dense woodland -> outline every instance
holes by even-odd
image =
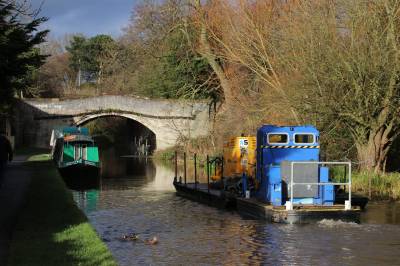
[[[352,159],[362,169],[378,173],[399,167],[400,104],[400,0],[328,0],[324,1],[276,0],[236,0],[230,1],[170,0],[158,1],[146,0],[134,6],[129,24],[118,39],[105,35],[90,37],[77,34],[72,34],[60,39],[47,38],[46,42],[40,43],[46,32],[40,32],[30,41],[29,52],[34,53],[40,48],[38,61],[47,56],[43,66],[29,69],[29,81],[22,86],[13,81],[1,81],[3,94],[11,85],[14,93],[22,90],[27,97],[80,97],[105,94],[118,94],[160,98],[193,99],[207,99],[217,110],[214,128],[207,141],[198,140],[190,145],[200,147],[205,145],[217,152],[224,137],[243,133],[253,135],[261,123],[284,124],[314,124],[321,132],[325,159],[336,160]],[[11,20],[10,14],[4,13],[6,1],[0,0],[0,25],[18,23]],[[34,30],[36,25],[45,19],[39,18],[28,28]],[[1,57],[1,72],[5,68]],[[5,50],[0,47],[2,57]],[[0,36],[6,31],[1,29]]]

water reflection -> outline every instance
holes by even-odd
[[[367,206],[367,211],[362,214],[361,218],[361,222],[364,222],[376,224],[400,224],[400,202],[370,202]]]
[[[290,225],[268,224],[262,221],[244,219],[235,213],[205,206],[176,196],[172,183],[174,172],[170,167],[150,160],[136,160],[132,158],[109,158],[105,163],[99,190],[88,190],[84,192],[74,192],[74,197],[79,206],[85,211],[91,222],[110,249],[120,265],[199,265],[221,264],[232,265],[252,264],[291,265],[363,265],[391,265],[400,264],[398,254],[400,247],[399,204],[370,204],[363,216],[363,224],[358,224],[341,222],[325,221],[312,225]],[[156,236],[160,239],[157,246],[149,246],[140,241],[126,242],[119,238],[128,233],[137,233],[142,240]]]
[[[91,190],[81,191],[75,191],[73,194],[74,201],[80,206],[80,208],[85,210],[88,213],[92,212],[97,210],[97,204],[99,197],[99,190],[95,189],[89,189]]]
[[[107,149],[100,152],[101,168],[101,177],[104,179],[119,178],[119,179],[123,178],[138,177],[154,178],[155,174],[155,167],[152,160],[148,158],[142,157],[137,157],[123,156],[119,155],[115,149]]]

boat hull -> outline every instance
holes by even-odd
[[[68,178],[73,179],[80,178],[78,179],[87,178],[91,178],[98,177],[100,173],[100,169],[99,167],[85,164],[73,164],[75,165],[71,165],[63,167],[59,167],[58,169],[62,176]]]
[[[68,187],[75,190],[79,190],[94,189],[99,187],[100,181],[100,169],[97,165],[93,165],[78,163],[80,164],[73,164],[66,166],[58,168],[61,176]]]
[[[189,184],[185,185],[181,183],[174,182],[174,186],[176,190],[177,195],[195,201],[214,207],[225,209],[236,209],[236,199],[228,193],[225,193],[224,191],[212,189],[208,190],[203,184],[199,184],[196,186],[193,184]]]
[[[336,204],[332,206],[298,206],[293,210],[288,211],[283,207],[276,207],[266,203],[261,202],[255,199],[246,199],[225,194],[225,191],[213,189],[208,189],[207,184],[192,184],[194,183],[183,184],[177,181],[174,181],[174,185],[178,195],[207,205],[222,208],[232,207],[242,216],[254,219],[259,219],[274,223],[297,224],[315,223],[324,219],[338,220],[359,223],[361,210],[358,206],[352,207],[351,210],[344,210],[344,205]]]
[[[359,223],[360,221],[360,215],[361,211],[359,207],[354,207],[350,210],[344,210],[344,205],[322,206],[299,206],[292,210],[287,210],[283,207],[278,208],[274,206],[260,202],[254,199],[237,198],[237,210],[239,214],[245,217],[249,217],[268,221],[274,223],[297,224],[303,224],[316,223],[325,219]]]

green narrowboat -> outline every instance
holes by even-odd
[[[87,128],[68,127],[61,130],[53,130],[51,143],[53,147],[52,156],[53,154],[53,160],[62,175],[68,178],[77,178],[98,176],[100,172],[100,164],[98,148],[92,137],[90,136]]]

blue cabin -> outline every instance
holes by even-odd
[[[275,206],[283,206],[290,198],[291,162],[319,161],[320,150],[319,141],[319,132],[315,127],[310,125],[304,126],[283,126],[265,125],[257,130],[257,156],[256,175],[258,186],[256,197],[263,202],[269,203]],[[333,185],[295,185],[293,189],[293,204],[333,205],[334,199],[334,189]],[[295,164],[293,167],[293,183],[317,183],[329,181],[329,169],[315,164]]]

